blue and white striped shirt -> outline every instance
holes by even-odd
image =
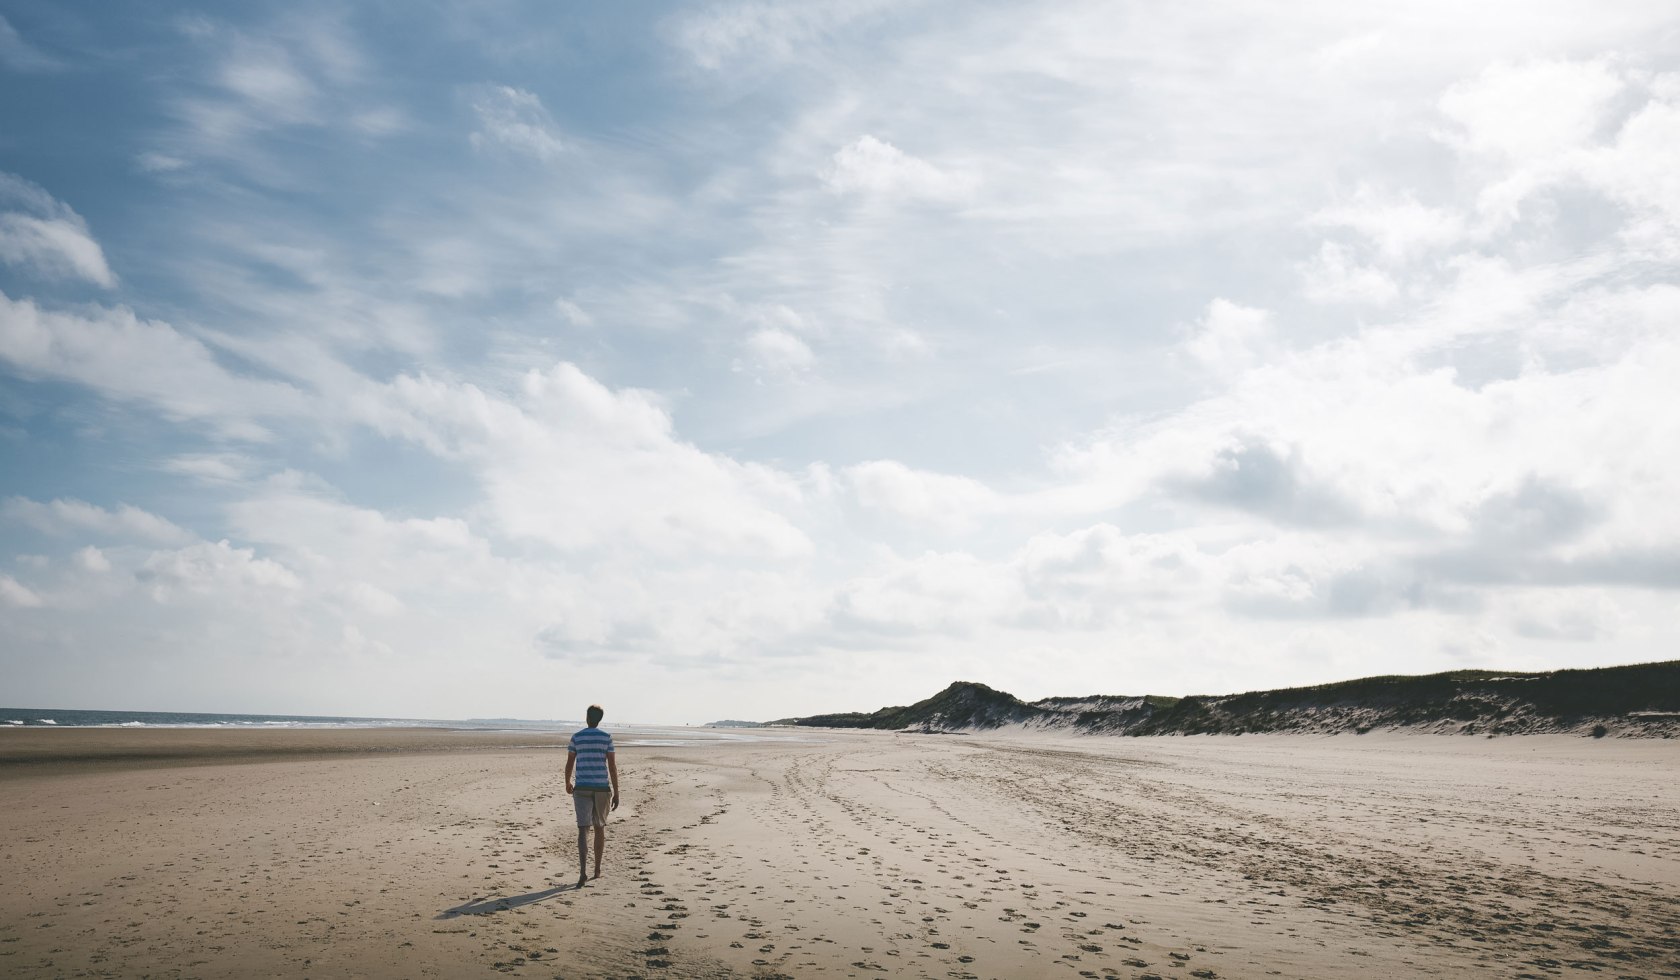
[[[614,751],[611,735],[597,727],[588,727],[571,735],[568,751],[576,756],[575,784],[578,788],[607,790],[611,788],[607,759]]]

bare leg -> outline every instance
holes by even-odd
[[[594,866],[594,877],[598,879],[601,874],[601,866],[605,843],[605,826],[596,826],[594,832],[595,859]]]
[[[588,844],[589,828],[581,826],[578,830],[578,852],[580,875],[578,883],[579,887],[583,886],[587,879]]]

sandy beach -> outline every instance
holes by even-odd
[[[1673,741],[1402,736],[1122,738],[799,733],[800,740],[620,747],[624,802],[611,829],[604,878],[575,890],[574,831],[558,736],[417,731],[84,731],[0,731],[0,973],[10,977],[424,976],[615,977],[701,976],[1155,977],[1680,976],[1680,752]]]

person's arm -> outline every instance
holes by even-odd
[[[573,794],[575,788],[573,780],[576,761],[576,755],[575,750],[569,749],[565,771],[565,779],[566,791],[568,795]]]
[[[612,809],[616,810],[619,804],[619,782],[616,767],[615,753],[607,752],[606,758],[612,790],[611,805]]]

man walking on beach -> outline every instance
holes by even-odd
[[[618,780],[612,737],[598,727],[604,716],[603,707],[591,704],[586,711],[587,727],[573,734],[570,740],[565,775],[567,791],[573,797],[578,827],[578,851],[580,871],[577,887],[584,887],[588,880],[589,832],[594,831],[594,877],[599,879],[605,842],[605,826],[608,813],[619,805]]]

